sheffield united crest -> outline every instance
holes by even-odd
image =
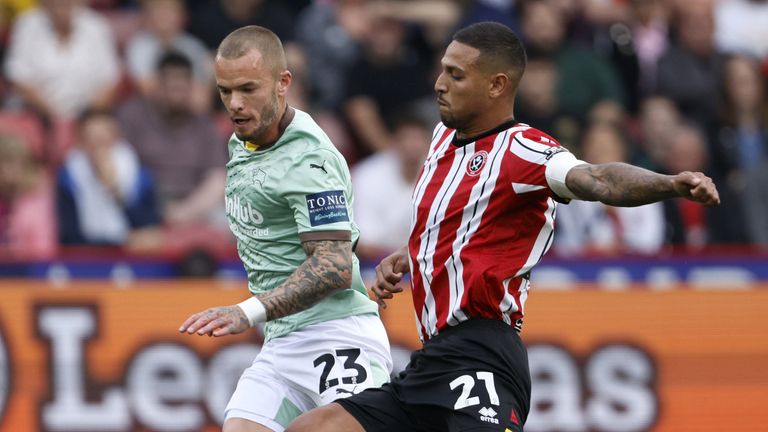
[[[479,174],[483,168],[487,161],[488,157],[488,153],[485,151],[479,151],[474,154],[467,163],[467,167],[466,171],[469,176],[475,176]]]

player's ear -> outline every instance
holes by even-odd
[[[505,93],[510,84],[509,76],[503,73],[497,73],[490,77],[489,86],[489,97],[494,98],[498,97]]]
[[[289,70],[285,70],[280,73],[277,85],[278,85],[277,91],[279,96],[285,96],[290,85],[292,81],[292,75]]]

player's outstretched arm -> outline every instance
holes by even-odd
[[[663,175],[638,167],[623,163],[608,163],[599,165],[582,164],[571,168],[566,177],[566,186],[579,199],[589,201],[599,201],[609,205],[627,207],[643,205],[675,197],[682,197],[711,206],[719,205],[720,201],[719,194],[711,178],[699,172],[683,172],[676,175]]]
[[[385,299],[389,299],[393,297],[393,293],[401,292],[403,288],[398,285],[404,275],[410,271],[408,259],[408,252],[407,247],[402,247],[382,260],[376,267],[376,280],[374,284],[371,288],[377,298],[377,301],[382,308],[386,308]]]
[[[256,296],[259,310],[255,313],[261,318],[250,317],[243,311],[244,304],[216,307],[192,315],[180,326],[179,331],[184,333],[214,336],[222,336],[241,333],[257,323],[276,319],[302,311],[314,305],[333,293],[351,287],[352,275],[352,249],[350,240],[321,240],[317,241],[304,241],[302,245],[308,257],[282,285],[269,292]]]

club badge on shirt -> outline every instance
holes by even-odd
[[[488,153],[485,151],[479,151],[474,154],[467,163],[467,167],[466,171],[468,175],[473,176],[477,176],[483,168],[488,158]]]
[[[315,226],[345,221],[349,221],[346,198],[342,190],[328,191],[305,195],[309,219],[311,226]]]

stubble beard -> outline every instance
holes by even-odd
[[[241,141],[248,141],[254,143],[259,143],[261,139],[268,130],[277,119],[278,113],[278,102],[277,95],[273,95],[273,99],[267,104],[263,108],[260,113],[260,119],[259,126],[246,136],[238,137]]]
[[[447,128],[454,129],[460,129],[463,123],[453,115],[446,113],[440,113],[440,117],[441,121]]]

